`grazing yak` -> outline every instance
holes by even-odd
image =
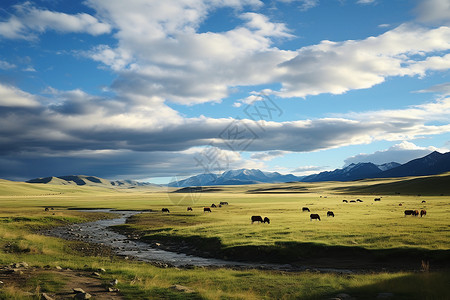
[[[374,198],[374,201],[381,201],[381,198]]]
[[[193,211],[192,207],[187,207],[187,211]]]
[[[342,202],[347,203],[348,203],[348,200],[344,200],[346,199],[342,200]]]
[[[211,208],[216,208],[217,206],[213,203],[211,206]]]
[[[356,201],[354,200],[350,200],[350,203],[356,203]]]
[[[271,224],[270,223],[270,219],[267,217],[265,217],[263,221],[265,223]]]
[[[328,211],[327,213],[327,217],[331,217],[329,216],[334,217],[334,213],[332,211]]]
[[[320,216],[317,214],[310,214],[310,221],[312,221],[314,219],[321,221]]]
[[[44,211],[49,211],[49,208],[47,207],[45,207]]]
[[[169,209],[167,208],[162,208],[162,212],[164,213],[165,212],[170,213]]]
[[[360,199],[355,200],[358,202],[364,202]]]
[[[228,202],[223,201],[219,203],[221,204],[219,205],[228,205]]]
[[[426,203],[425,199],[424,201],[423,199],[421,203]]]
[[[303,207],[302,210],[302,212],[310,212],[309,208],[307,207]]]
[[[419,211],[417,210],[405,210],[404,213],[405,216],[409,215],[413,216],[417,216],[419,215]]]
[[[203,211],[206,212],[211,212],[211,209],[208,207],[204,207]]]
[[[402,206],[402,203],[399,203],[399,206]]]
[[[262,217],[260,216],[252,216],[251,219],[252,224],[255,222],[264,222]]]
[[[420,217],[421,217],[425,216],[427,212],[425,211],[427,210],[421,210],[420,213]]]

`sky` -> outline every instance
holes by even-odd
[[[201,173],[219,173],[229,169],[252,168],[301,176],[342,167],[351,163],[370,162],[381,164],[393,161],[403,163],[434,151],[447,152],[450,148],[450,0],[166,0],[6,1],[0,7],[0,179],[25,180],[40,177],[82,174],[111,179],[127,179],[164,183],[173,179]]]

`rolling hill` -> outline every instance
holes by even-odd
[[[156,187],[160,186],[150,183],[144,182],[140,182],[129,180],[118,180],[112,181],[101,178],[95,176],[77,175],[67,175],[69,176],[47,177],[41,178],[37,178],[26,181],[26,183],[38,183],[42,184],[63,185],[91,186],[105,187],[112,188],[125,188],[148,187]]]

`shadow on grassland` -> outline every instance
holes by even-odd
[[[234,261],[290,264],[294,266],[301,266],[327,268],[345,268],[366,271],[378,271],[389,270],[393,271],[404,270],[420,270],[422,261],[429,263],[431,270],[441,270],[450,268],[450,250],[431,250],[412,248],[370,249],[354,246],[333,246],[316,243],[282,242],[278,242],[273,245],[267,246],[250,245],[227,247],[222,244],[219,238],[207,238],[200,236],[191,236],[185,237],[155,233],[144,236],[142,240],[151,244],[160,243],[167,246],[166,250],[179,252],[204,257],[211,257]]]
[[[355,282],[357,279],[351,276],[341,275],[345,277],[336,280],[335,286],[340,287],[331,292],[327,287],[322,291],[316,291],[313,295],[301,298],[305,300],[326,299],[333,298],[342,293],[350,296],[350,299],[393,299],[408,300],[415,299],[419,300],[428,299],[450,299],[450,290],[448,287],[450,280],[450,272],[436,272],[432,273],[424,272],[420,272],[378,281],[371,284],[367,284]]]
[[[373,249],[369,249],[353,246],[332,246],[315,243],[279,242],[272,246],[241,246],[226,248],[222,249],[222,255],[229,259],[249,261],[261,261],[275,263],[285,263],[307,265],[318,267],[339,268],[382,269],[382,268],[397,269],[419,269],[422,261],[429,262],[431,266],[437,269],[445,269],[450,267],[450,250],[431,250],[411,248]]]
[[[363,194],[386,195],[393,195],[397,194],[406,195],[414,195],[433,196],[450,195],[450,175],[437,175],[435,176],[399,179],[394,177],[393,182],[373,183],[377,180],[361,180],[361,185],[351,186],[352,185],[347,186],[335,187],[333,190],[340,193],[347,194]]]

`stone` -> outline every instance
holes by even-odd
[[[117,288],[114,288],[110,287],[106,290],[108,290],[108,292],[118,292],[121,291]]]
[[[63,270],[63,268],[59,266],[54,267],[58,270]]]
[[[173,285],[170,288],[174,290],[186,293],[191,293],[195,292],[191,289],[187,287],[177,284]]]
[[[93,272],[91,275],[98,277],[102,276],[97,272]]]
[[[85,291],[81,288],[73,288],[73,292],[77,294],[80,293],[85,293]]]
[[[46,293],[42,293],[42,298],[46,300],[54,300],[54,298],[53,298],[47,294]]]
[[[103,268],[101,268],[97,269],[98,272],[102,272],[103,273],[107,271]]]

